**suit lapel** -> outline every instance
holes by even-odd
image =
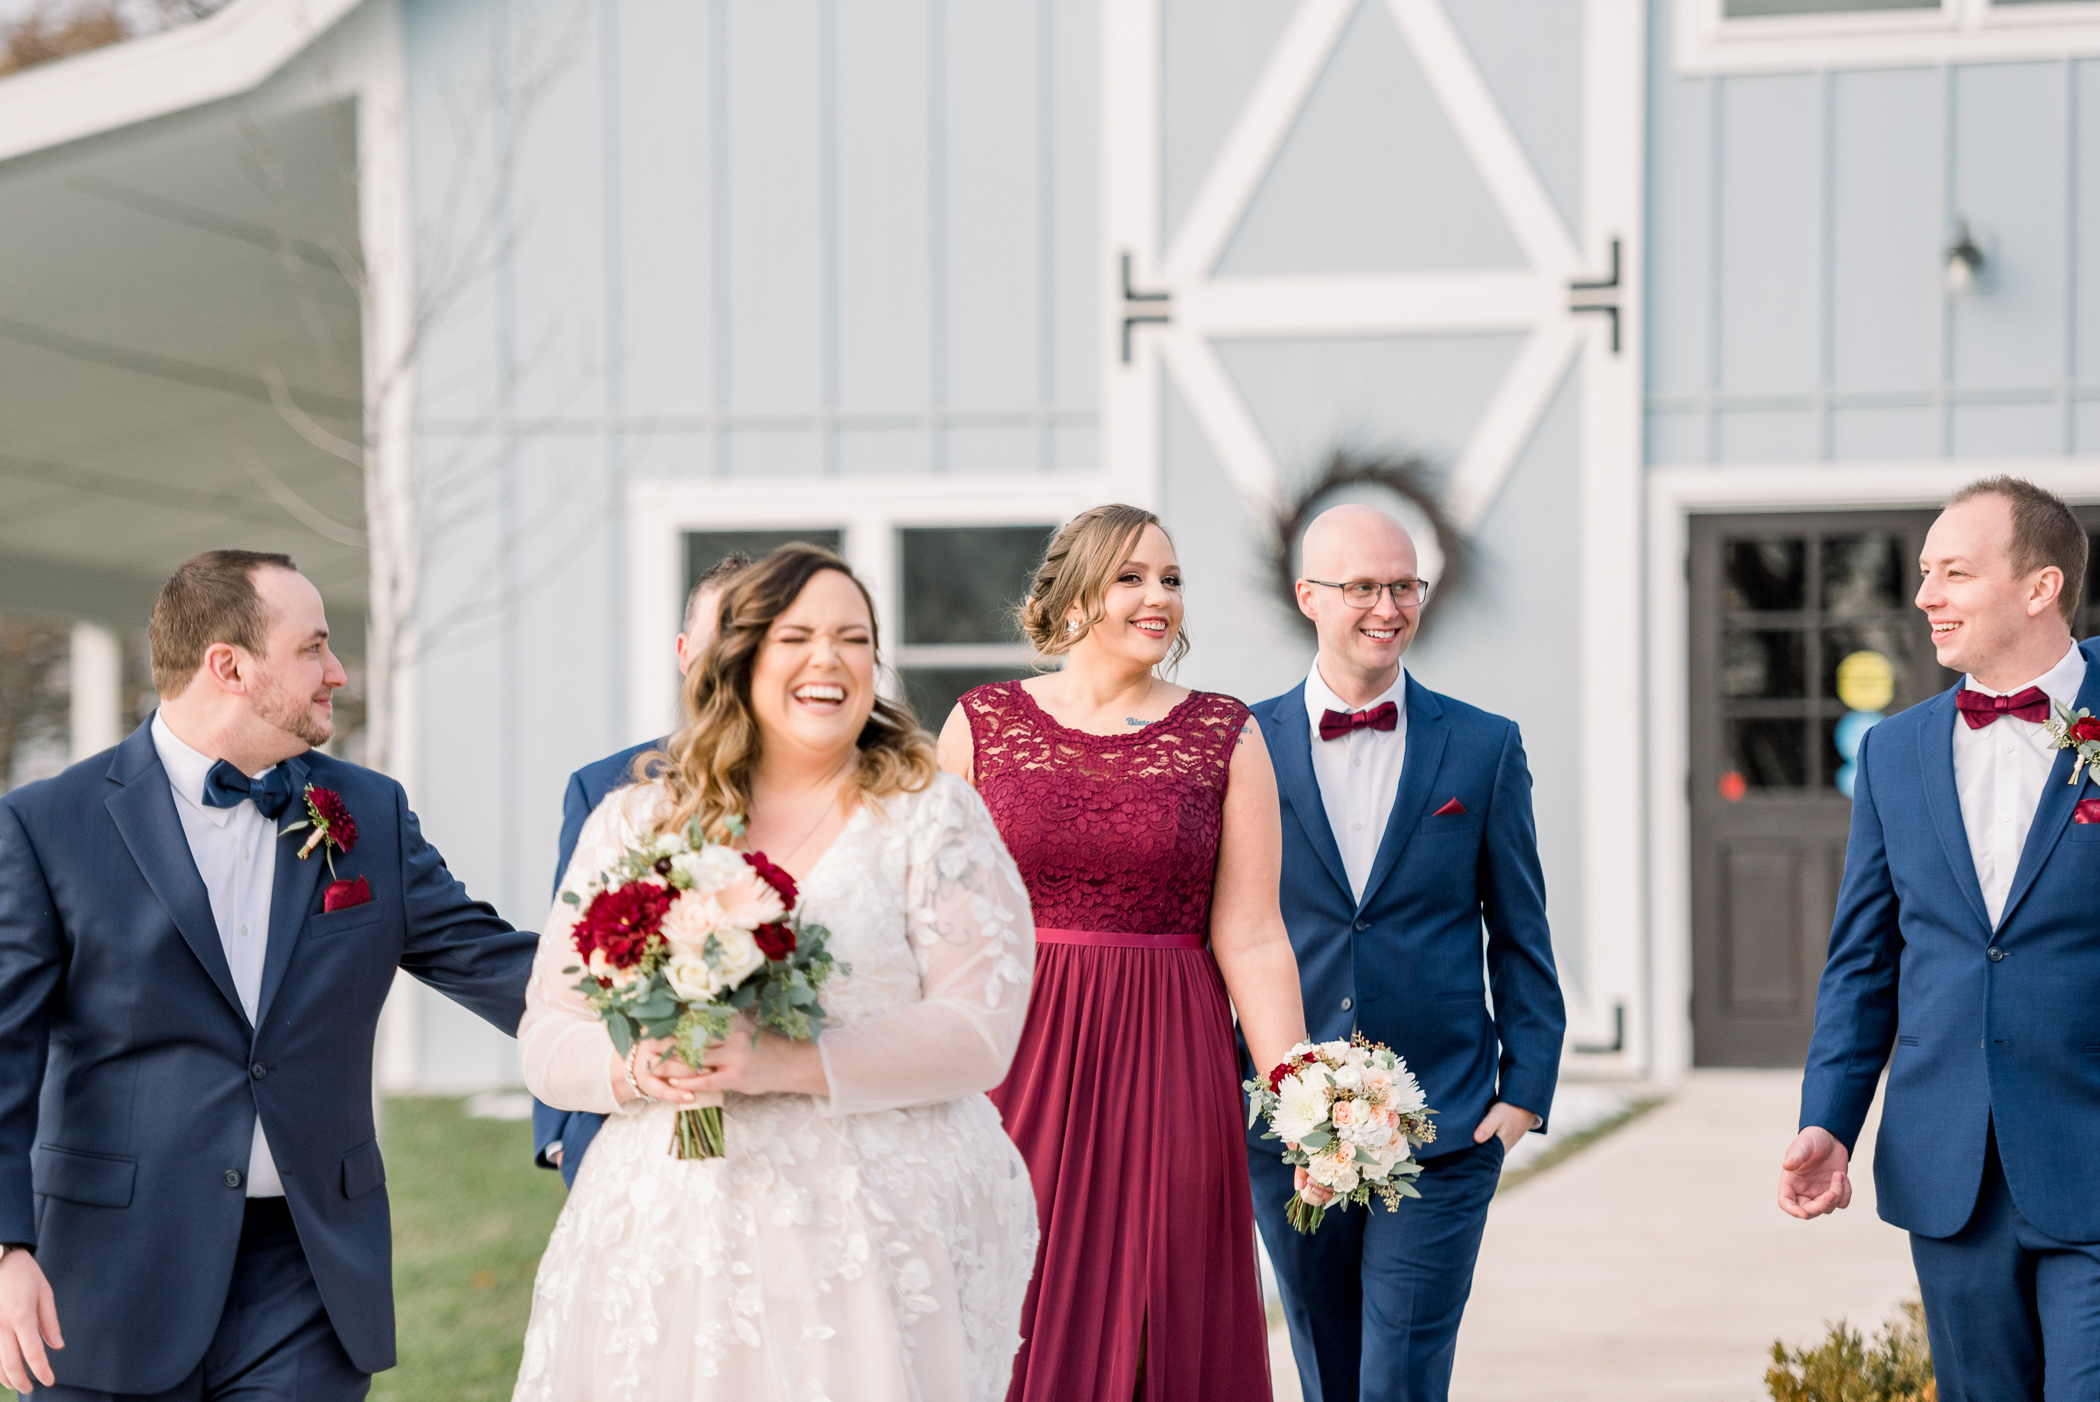
[[[1991,928],[1964,822],[1955,775],[1952,744],[1955,716],[1954,690],[1946,691],[1921,704],[1927,717],[1919,732],[1920,764],[1929,812],[1946,858],[1957,883],[1982,929]]]
[[[123,786],[105,802],[122,839],[147,882],[204,969],[235,1012],[246,1021],[205,886],[198,871],[176,808],[173,792],[152,741],[149,718],[119,748],[108,775],[112,781]]]
[[[1999,924],[2003,929],[2034,882],[2069,823],[2077,799],[2085,784],[2069,782],[2075,756],[2071,750],[2060,750],[2044,787]],[[2100,666],[2088,655],[2085,676],[2072,708],[2100,709]]]
[[[1426,808],[1448,739],[1450,727],[1441,719],[1441,708],[1432,693],[1408,676],[1405,688],[1407,728],[1402,774],[1389,820],[1358,905],[1360,910],[1375,895],[1397,865]]]
[[[258,1000],[258,1025],[265,1018],[311,912],[314,891],[328,865],[319,851],[302,860],[296,853],[307,834],[303,832],[295,837],[278,837],[264,966]],[[304,789],[308,781],[308,766],[302,757],[284,762],[292,783],[293,802],[279,819],[279,828],[305,818]]]
[[[1351,889],[1311,763],[1309,721],[1302,682],[1275,702],[1269,746],[1283,804],[1293,813],[1328,873],[1346,897]]]

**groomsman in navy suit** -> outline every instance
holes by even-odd
[[[582,829],[591,813],[609,793],[633,781],[632,764],[640,755],[667,745],[668,737],[633,746],[573,771],[566,786],[554,886],[557,898]],[[590,1112],[558,1110],[534,1099],[535,1164],[560,1171],[566,1185],[572,1188],[586,1151],[605,1118]],[[716,607],[730,577],[751,562],[742,552],[733,552],[702,575],[689,594],[682,630],[675,642],[676,663],[682,677],[704,651],[716,628]]]
[[[219,550],[188,560],[162,588],[149,627],[158,711],[116,748],[0,798],[0,1244],[0,1380],[66,1402],[198,1402],[229,1398],[343,1402],[367,1396],[368,1375],[395,1363],[389,1215],[371,1094],[375,1026],[398,967],[512,1034],[520,1018],[535,942],[466,894],[422,835],[398,782],[318,751],[333,735],[332,691],[344,684],[319,594],[285,556]]]
[[[1873,1168],[1880,1216],[1910,1233],[1942,1402],[1983,1402],[2100,1397],[2100,912],[2100,789],[2044,727],[2060,707],[2100,709],[2100,649],[2071,640],[2087,562],[2087,534],[2060,499],[2022,480],[2000,477],[1973,483],[1953,499],[1925,537],[1917,597],[1941,665],[1966,674],[1960,685],[1875,725],[1859,749],[1847,857],[1804,1077],[1800,1132],[1784,1155],[1778,1201],[1791,1216],[1812,1219],[1850,1203],[1850,1157],[1885,1067],[1889,1073]]]
[[[1320,1041],[1362,1033],[1402,1054],[1438,1115],[1439,1138],[1421,1151],[1420,1197],[1390,1214],[1379,1208],[1330,1212],[1316,1235],[1300,1236],[1285,1220],[1294,1178],[1258,1125],[1247,1138],[1258,1223],[1277,1273],[1305,1398],[1315,1402],[1430,1402],[1447,1397],[1457,1335],[1489,1206],[1507,1149],[1545,1124],[1556,1084],[1566,1021],[1550,939],[1525,756],[1515,724],[1421,687],[1400,666],[1426,596],[1412,541],[1396,519],[1365,506],[1346,505],[1324,512],[1305,533],[1298,603],[1318,629],[1318,655],[1304,684],[1253,707],[1278,774],[1284,845],[1281,907],[1298,958],[1309,1036]]]

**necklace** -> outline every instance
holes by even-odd
[[[789,849],[780,857],[772,860],[783,866],[796,855],[835,812],[837,805],[836,785],[848,765],[843,763],[827,778],[832,786],[831,798],[820,809],[816,819],[793,847]]]

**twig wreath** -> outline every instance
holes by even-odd
[[[1321,467],[1298,491],[1282,499],[1273,517],[1269,551],[1273,580],[1280,599],[1292,619],[1309,635],[1315,627],[1298,608],[1296,593],[1297,570],[1293,558],[1302,533],[1330,495],[1348,487],[1371,486],[1393,493],[1420,511],[1444,556],[1439,578],[1432,580],[1433,589],[1422,620],[1421,632],[1429,631],[1440,603],[1462,589],[1470,573],[1472,549],[1444,506],[1438,491],[1440,476],[1427,460],[1417,455],[1394,456],[1336,447]]]

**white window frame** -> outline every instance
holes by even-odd
[[[2002,4],[1992,0],[1942,0],[1935,8],[1727,18],[1724,0],[1675,0],[1673,19],[1675,68],[1685,74],[1812,70],[2056,58],[2100,53],[2100,4],[2090,0],[2066,0],[2062,3]]]
[[[775,479],[648,479],[631,483],[627,496],[629,630],[627,732],[636,737],[660,736],[675,717],[677,675],[670,642],[680,630],[685,591],[684,537],[687,532],[744,529],[840,529],[843,554],[874,597],[878,620],[887,634],[884,661],[890,666],[996,666],[1029,656],[1024,644],[896,646],[902,595],[897,531],[906,527],[1059,525],[1089,506],[1128,495],[1104,474],[1020,478],[935,476]]]
[[[1689,598],[1686,586],[1691,517],[1703,514],[1937,508],[1960,486],[1999,473],[2025,478],[2076,505],[2100,504],[2100,457],[1936,459],[1846,464],[1773,463],[1651,469],[1647,479],[1647,699],[1649,986],[1653,991],[1652,1076],[1672,1081],[1692,1065],[1691,991],[1692,987]]]

